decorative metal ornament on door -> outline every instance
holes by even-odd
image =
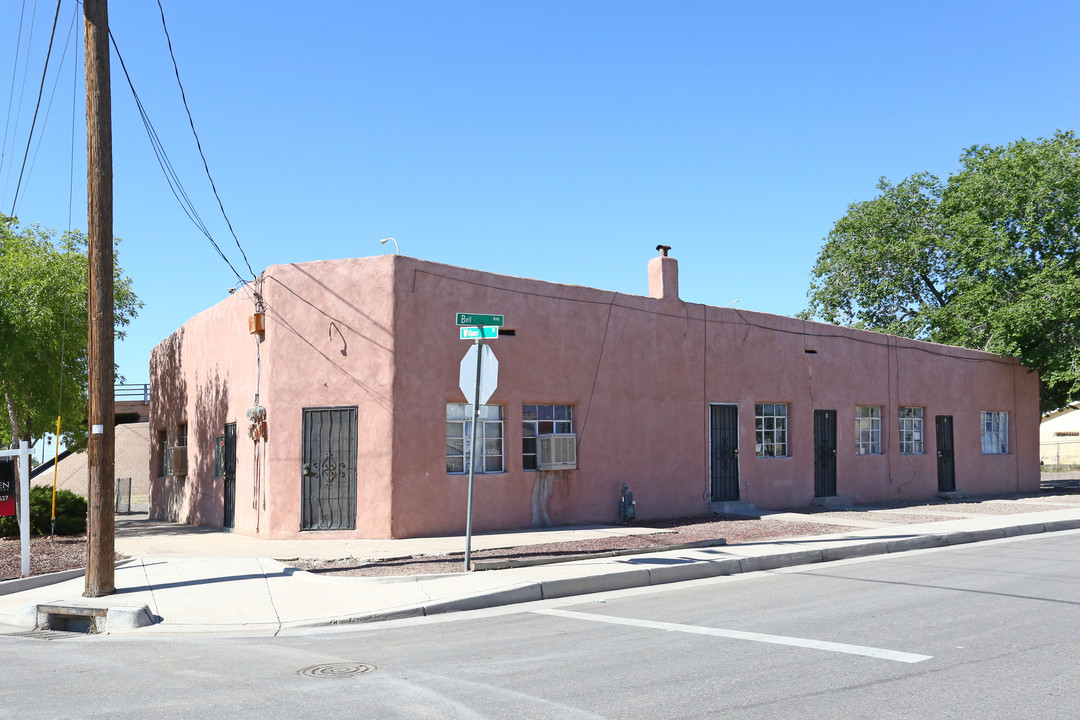
[[[304,408],[303,413],[301,472],[302,506],[301,530],[351,530],[356,528],[356,467],[357,445],[357,407],[337,408]]]

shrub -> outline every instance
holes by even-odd
[[[86,532],[87,502],[85,498],[68,490],[59,489],[56,495],[56,523],[55,532],[59,535],[74,535]],[[45,535],[50,533],[52,510],[52,488],[48,486],[32,486],[30,490],[30,534]],[[0,519],[0,536],[19,536],[18,517],[7,517]]]

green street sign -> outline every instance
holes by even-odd
[[[477,327],[473,326],[471,327],[463,327],[459,328],[460,336],[461,339],[496,339],[498,336],[498,327],[492,326]]]
[[[487,326],[502,327],[504,323],[504,315],[464,313],[460,312],[456,314],[456,324],[459,326]]]

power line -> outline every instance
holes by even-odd
[[[25,0],[23,0],[21,11],[15,56],[13,64],[11,86],[9,94],[9,100],[4,133],[3,144],[0,148],[0,169],[2,169],[7,150],[7,142],[11,116],[11,109],[14,102],[14,89],[21,47],[21,40],[25,10]],[[18,119],[21,114],[21,105],[24,92],[29,65],[29,54],[32,41],[34,22],[36,15],[36,2],[30,24],[30,29],[27,50],[27,60],[24,64],[23,82],[20,88],[19,104],[16,113],[16,121],[15,130],[12,135],[13,149],[18,126]],[[5,194],[10,176],[10,168],[9,166],[4,188]]]
[[[233,272],[241,284],[247,282],[230,262],[210,233],[183,186],[146,111],[134,86],[111,30],[109,36],[125,77],[157,159],[172,192],[189,218],[209,241],[217,253]]]
[[[17,72],[19,54],[21,49],[21,39],[25,9],[25,0],[23,1],[20,13],[20,17],[14,61],[12,67],[12,72],[11,83],[9,91],[9,99],[6,116],[4,130],[3,143],[0,147],[0,171],[2,171],[4,159],[6,155],[8,133],[10,123],[12,106],[14,103],[14,89]]]
[[[11,216],[15,216],[15,209],[28,157],[37,117],[41,102],[50,57],[56,30],[58,18],[62,0],[57,0],[57,4],[53,22],[44,66],[33,117],[27,141],[27,145],[22,164],[12,204]]]
[[[159,10],[166,39],[176,78],[180,91],[183,104],[189,120],[189,124],[193,133],[203,165],[221,212],[253,279],[255,274],[241,245],[226,213],[221,199],[217,191],[216,186],[211,175],[205,155],[202,150],[201,143],[197,134],[181,80],[169,33],[166,25],[163,7],[160,0],[158,0]]]
[[[34,155],[30,162],[27,178],[28,184],[32,174],[40,148],[44,138],[44,133],[51,113],[51,109],[59,84],[64,63],[66,59],[68,52],[75,25],[75,21],[78,15],[78,7],[76,6],[72,18],[59,65],[49,99],[42,125],[42,130],[39,134],[38,140],[34,150]]]

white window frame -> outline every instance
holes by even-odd
[[[882,455],[882,406],[875,406],[864,405],[855,407],[855,438],[857,455]]]
[[[983,455],[1002,454],[1009,454],[1008,447],[1008,427],[1009,413],[1005,411],[981,411],[981,420],[980,427],[981,431],[982,451]]]
[[[537,471],[537,436],[553,434],[573,434],[573,406],[563,404],[523,403],[522,408],[522,466],[524,471]]]
[[[771,403],[755,403],[755,453],[758,458],[770,458],[789,457],[788,448],[788,422],[789,412],[788,403],[769,402]]]
[[[477,432],[477,444],[484,452],[477,453],[473,460],[475,474],[492,473],[501,473],[505,471],[504,452],[505,446],[503,405],[480,405]],[[466,461],[470,449],[473,406],[463,403],[446,403],[446,474],[464,474],[468,472]]]
[[[921,407],[899,407],[898,422],[900,446],[900,454],[905,455],[920,455],[925,454],[925,409]]]

